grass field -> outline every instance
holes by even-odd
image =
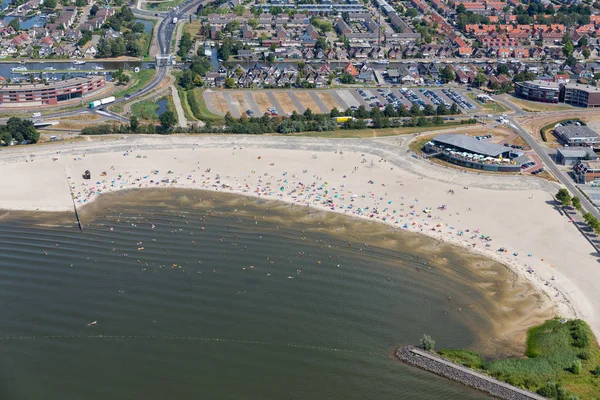
[[[244,92],[232,92],[231,95],[233,101],[233,105],[237,107],[241,116],[245,114],[247,110],[251,108],[249,103],[248,102]]]
[[[531,112],[559,111],[564,110],[576,110],[575,108],[567,105],[561,104],[553,104],[541,103],[519,99],[509,96],[507,100],[519,107],[524,111]]]
[[[274,91],[273,94],[277,101],[281,106],[286,114],[296,111],[299,112],[292,100],[288,92],[284,92]]]
[[[186,92],[187,103],[188,103],[193,114],[198,120],[214,122],[223,120],[223,116],[214,113],[209,110],[206,105],[203,94],[203,90],[199,88]]]
[[[320,107],[318,106],[310,95],[310,93],[305,91],[295,91],[294,93],[301,103],[305,108],[310,108],[313,113],[320,113]]]
[[[380,129],[346,130],[339,129],[335,131],[319,132],[308,132],[297,134],[297,136],[321,137],[330,138],[364,138],[381,137],[401,135],[417,133],[422,133],[427,134],[428,132],[432,132],[440,130],[449,129],[456,125],[443,125],[445,126],[427,127],[417,127],[395,128]],[[464,125],[465,128],[474,126],[472,125]],[[428,138],[423,144],[429,140]]]
[[[188,102],[187,94],[186,93],[182,88],[178,87],[177,89],[180,100],[184,113],[185,116],[188,121],[195,121],[196,119],[194,115]]]
[[[481,107],[485,110],[492,113],[507,112],[512,112],[512,111],[502,104],[498,102],[494,102],[482,103],[476,99],[476,96],[472,93],[466,93],[467,97],[474,101],[473,102]]]
[[[131,76],[133,83],[121,90],[112,95],[117,98],[125,96],[126,94],[130,94],[144,87],[152,80],[156,73],[156,70],[152,69],[148,69],[146,70],[142,70],[138,73],[131,74]]]
[[[252,94],[254,99],[259,107],[260,111],[261,111],[261,115],[267,112],[269,107],[273,107],[265,92],[256,92]]]
[[[172,0],[170,1],[165,1],[159,2],[147,3],[147,9],[150,11],[168,11],[182,3],[185,0]]]
[[[146,121],[156,121],[158,118],[157,111],[159,107],[156,103],[150,100],[144,100],[136,103],[132,105],[131,111],[132,115],[138,117],[138,119]]]
[[[330,110],[335,108],[338,109],[342,108],[333,97],[330,93],[326,92],[318,91],[316,93],[319,98],[327,107]]]
[[[186,32],[190,34],[192,38],[193,38],[199,35],[200,28],[201,26],[201,21],[196,21],[196,20],[189,23],[189,22],[185,24],[184,28],[184,32]]]
[[[223,114],[224,115],[228,112],[230,111],[229,106],[226,101],[223,95],[223,93],[219,92],[214,92],[210,94],[210,99],[213,106],[216,111]]]
[[[529,389],[549,398],[570,399],[569,395],[565,394],[565,390],[581,399],[592,399],[600,397],[600,349],[589,326],[582,320],[561,321],[556,318],[529,330],[527,337],[526,358],[509,358],[485,362],[475,353],[459,350],[443,350],[438,353],[446,358],[467,366],[481,370],[497,378],[517,386]]]

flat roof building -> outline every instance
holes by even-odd
[[[591,147],[565,147],[557,149],[556,159],[556,163],[562,165],[571,166],[576,165],[579,161],[586,160],[591,160],[596,161],[598,158],[596,154]]]
[[[520,97],[529,100],[550,103],[558,103],[561,89],[559,83],[537,80],[531,81],[519,82],[515,83],[515,94]]]
[[[55,105],[61,102],[79,98],[84,98],[104,89],[106,86],[106,78],[103,76],[89,76],[85,77],[78,77],[57,82],[18,85],[14,84],[8,84],[0,86],[0,102],[2,108],[16,108],[26,106],[37,106]]]
[[[600,144],[600,136],[594,131],[586,126],[569,125],[565,126],[559,126],[554,129],[554,133],[563,144],[570,147],[585,146],[596,146]]]
[[[576,106],[589,108],[600,107],[600,88],[592,85],[582,84],[569,82],[564,85],[564,102]]]

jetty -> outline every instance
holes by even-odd
[[[414,366],[435,374],[460,383],[500,399],[513,400],[545,400],[546,398],[534,393],[511,385],[493,378],[489,376],[466,367],[447,360],[435,354],[425,351],[414,346],[403,346],[395,351],[396,357],[407,364]]]

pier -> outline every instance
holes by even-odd
[[[435,354],[420,349],[413,346],[404,346],[396,350],[395,354],[398,359],[410,365],[463,384],[497,398],[508,400],[544,400],[546,398],[529,391],[507,384],[489,376],[466,367],[447,360]]]

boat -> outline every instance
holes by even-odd
[[[74,67],[70,67],[66,70],[72,71],[76,71],[78,69]]]
[[[43,69],[49,71],[54,71],[55,69],[56,68],[49,66],[51,67],[47,67]]]
[[[15,67],[11,68],[11,71],[14,72],[26,72],[27,70],[28,69],[24,66],[18,66],[20,67]]]
[[[386,65],[390,64],[388,63],[390,62],[386,59],[381,59],[383,60],[379,60],[375,61],[375,64]]]
[[[86,61],[80,60],[74,60],[72,63],[75,65],[82,65],[86,64]]]
[[[94,66],[94,69],[97,70],[104,70],[104,67],[100,66],[96,66],[98,65]]]

